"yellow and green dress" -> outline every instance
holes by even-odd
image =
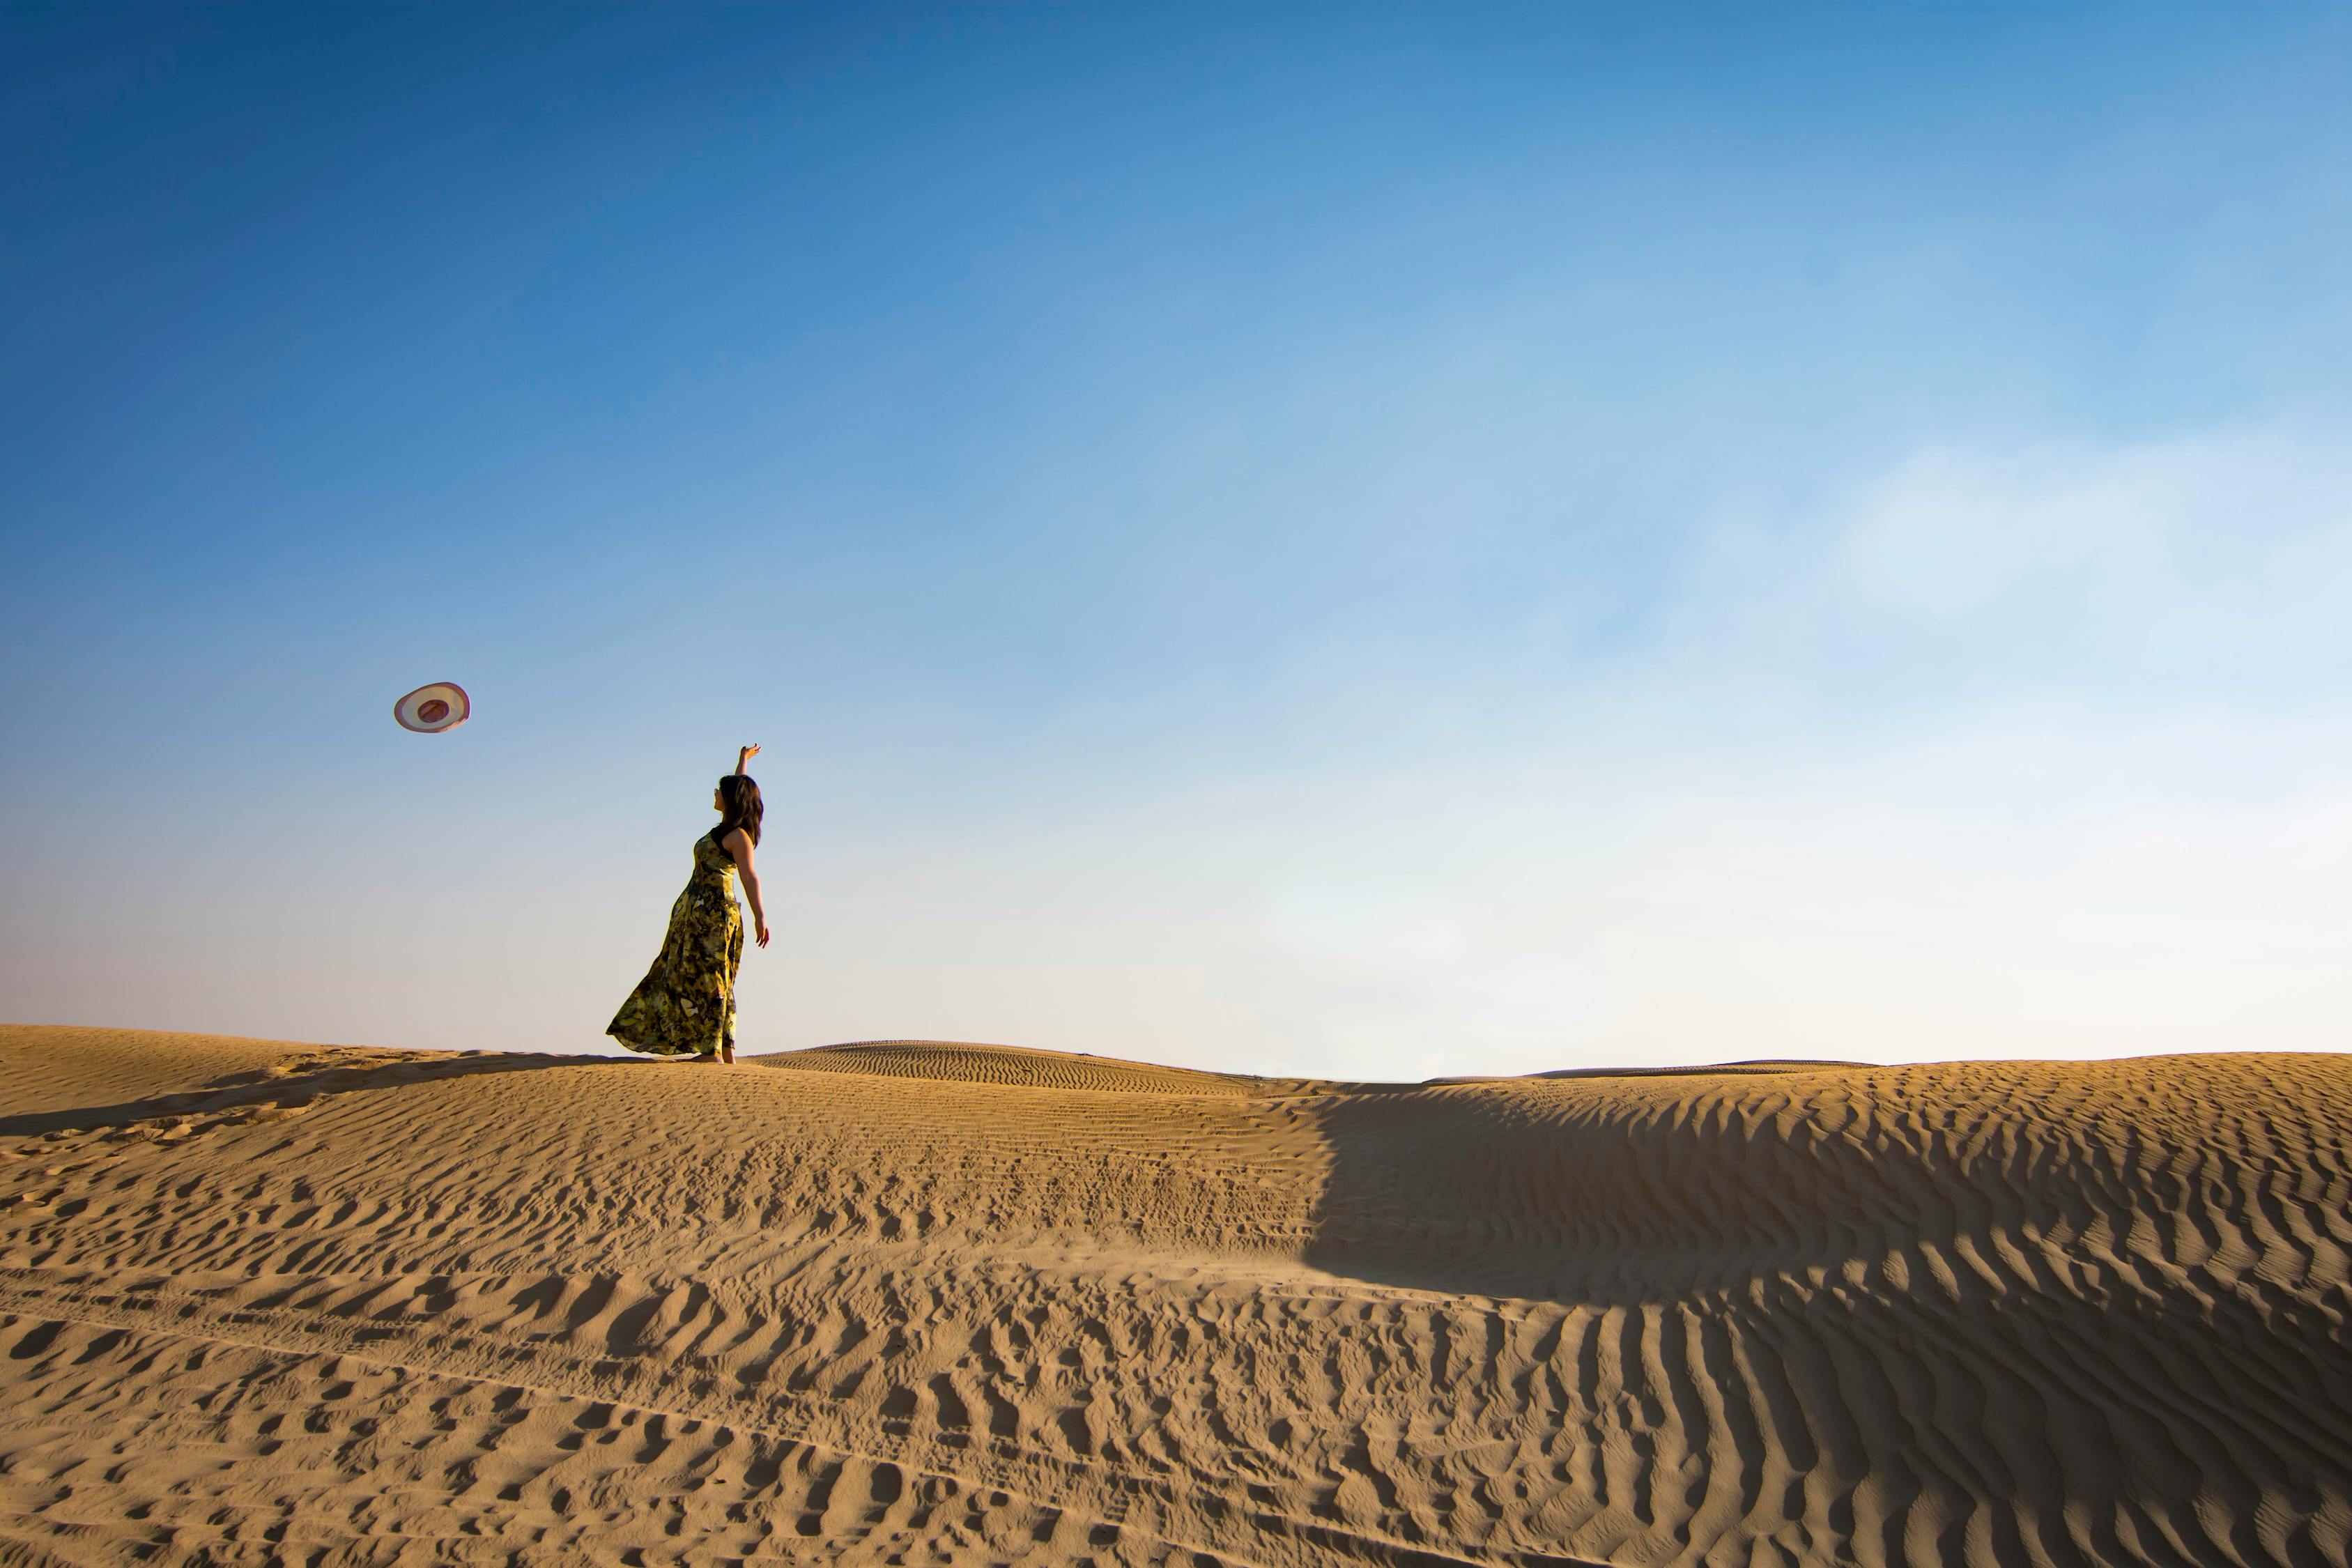
[[[728,852],[708,833],[695,842],[691,878],[673,906],[663,947],[649,971],[617,1012],[606,1033],[629,1048],[649,1054],[712,1056],[734,1043],[735,1016],[734,988],[744,944],[744,928],[734,893],[735,863]]]

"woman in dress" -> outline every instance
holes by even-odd
[[[760,790],[743,770],[761,747],[743,746],[734,773],[719,780],[712,800],[722,819],[716,829],[696,841],[690,879],[674,905],[662,950],[645,977],[617,1012],[606,1033],[632,1050],[661,1056],[692,1056],[731,1064],[735,1058],[735,982],[743,948],[744,928],[730,879],[739,873],[751,908],[759,946],[767,947],[770,937],[753,861],[763,810]]]

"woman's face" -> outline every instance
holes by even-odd
[[[712,799],[712,808],[723,815],[725,808],[722,792],[715,785]]]

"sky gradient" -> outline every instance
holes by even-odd
[[[588,1050],[655,951],[716,775],[759,741],[773,946],[744,962],[746,1049],[907,1036],[999,1041],[1245,1070],[1374,1078],[1793,1056],[1871,1059],[2342,1047],[2352,1041],[2352,16],[2339,9],[1397,7],[1261,6],[0,9],[0,646],[9,662],[0,783],[0,1016],[373,1044]],[[441,738],[396,730],[391,701],[433,679],[467,686],[475,718]]]

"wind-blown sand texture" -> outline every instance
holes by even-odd
[[[2352,1531],[2352,1364],[2346,1331],[2352,1062],[2257,1055],[1875,1068],[1812,1066],[1379,1086],[1256,1080],[1050,1053],[912,1042],[805,1052],[738,1066],[356,1049],[50,1026],[0,1030],[0,1563],[1412,1563],[2344,1564]]]

